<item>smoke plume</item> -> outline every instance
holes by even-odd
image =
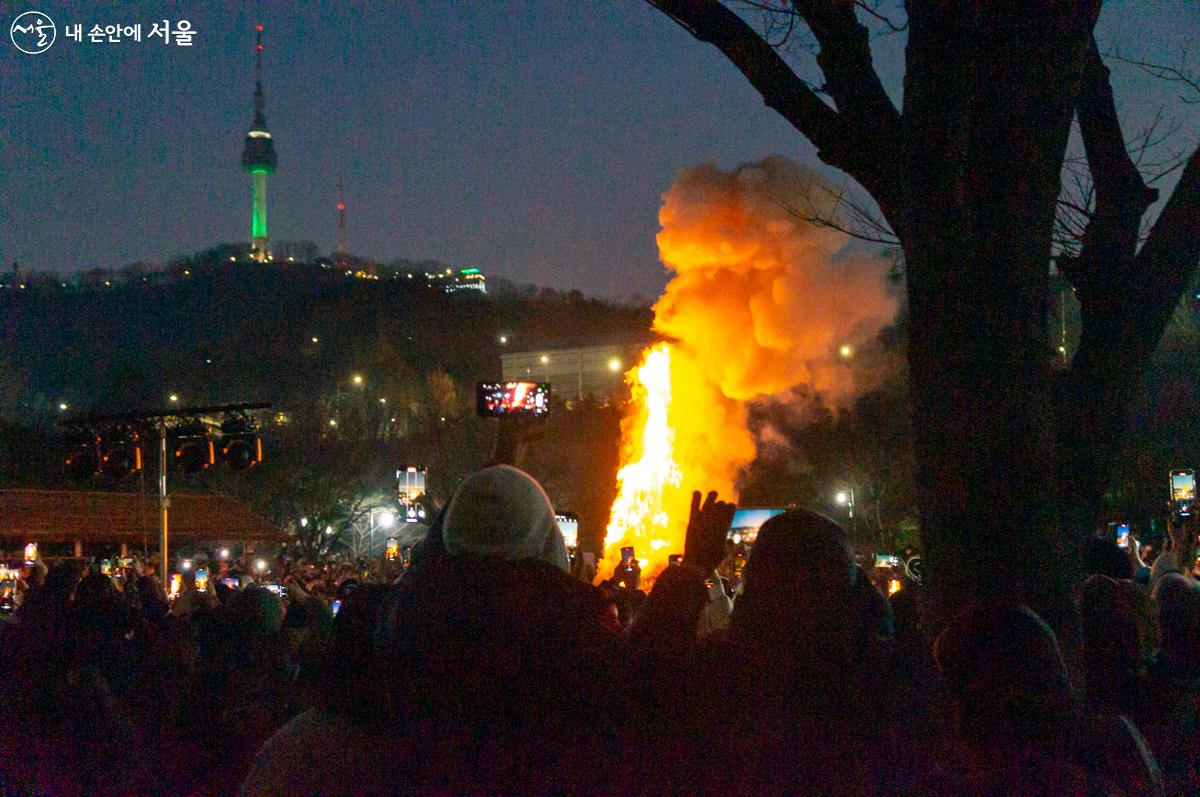
[[[783,158],[773,157],[729,171],[708,163],[682,171],[664,197],[657,241],[663,263],[674,275],[655,307],[654,329],[670,340],[670,445],[677,476],[648,491],[643,467],[623,470],[608,532],[603,575],[621,545],[634,545],[650,566],[665,563],[667,554],[681,552],[691,489],[714,489],[731,498],[738,472],[754,458],[757,444],[747,426],[747,401],[801,387],[834,405],[846,404],[865,388],[862,370],[852,367],[858,352],[873,347],[882,328],[895,319],[897,304],[888,287],[886,262],[875,256],[846,253],[849,235],[799,218],[796,207],[830,218],[834,208],[814,206],[813,197],[829,196],[815,174]],[[637,368],[630,373],[635,398],[623,428],[622,464],[637,466],[663,441],[650,439],[644,390],[639,393]]]

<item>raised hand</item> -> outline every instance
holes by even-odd
[[[711,573],[721,562],[725,555],[726,539],[736,506],[732,503],[717,500],[717,492],[710,491],[702,504],[700,491],[694,491],[692,497],[689,521],[686,533],[684,564],[696,567],[705,573]]]
[[[492,457],[483,467],[504,464],[516,467],[523,457],[524,450],[527,445],[543,436],[545,432],[545,418],[535,418],[517,415],[503,416],[497,419],[497,435]]]

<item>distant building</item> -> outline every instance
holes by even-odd
[[[418,269],[407,269],[407,279],[434,289],[439,289],[447,293],[459,293],[473,291],[482,294],[486,294],[486,276],[477,268],[454,269],[450,268],[438,269]]]
[[[626,393],[624,374],[637,364],[642,352],[653,341],[653,337],[647,334],[594,345],[568,348],[547,348],[502,354],[502,376],[505,381],[525,381],[550,382],[554,396],[561,398],[591,397],[598,399],[621,399]]]
[[[486,294],[486,278],[479,268],[466,268],[458,271],[446,285],[445,289],[447,293],[454,293],[470,291],[476,291],[481,294]]]

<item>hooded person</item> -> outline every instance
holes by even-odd
[[[934,655],[945,686],[949,743],[940,760],[937,775],[965,794],[1071,794],[1112,793],[1158,795],[1163,793],[1162,773],[1142,736],[1129,720],[1119,715],[1087,716],[1073,684],[1055,634],[1041,618],[1025,605],[1004,602],[969,607],[946,626],[935,643]]]
[[[497,464],[465,478],[446,508],[442,533],[446,554],[414,564],[396,589],[379,629],[377,655],[380,671],[388,675],[393,714],[395,748],[387,758],[413,791],[447,793],[575,793],[597,791],[596,772],[603,769],[606,718],[594,710],[617,694],[621,637],[602,620],[606,604],[602,592],[569,576],[566,549],[547,494],[531,476],[511,466]]]
[[[827,517],[807,510],[791,510],[767,520],[759,531],[745,569],[743,592],[735,602],[728,632],[699,641],[691,630],[706,601],[705,574],[691,567],[668,568],[658,578],[647,605],[631,629],[629,681],[637,691],[637,705],[653,707],[643,721],[657,727],[669,723],[653,738],[652,749],[640,763],[642,777],[656,780],[664,791],[709,793],[717,788],[735,793],[840,794],[875,793],[891,789],[887,747],[876,743],[881,725],[875,698],[883,656],[872,648],[890,644],[890,614],[883,599],[861,578],[846,531]],[[662,783],[679,771],[686,780]]]
[[[1136,705],[1135,716],[1163,770],[1170,793],[1189,794],[1200,793],[1200,760],[1196,740],[1200,733],[1200,713],[1196,710],[1200,702],[1200,588],[1195,581],[1180,572],[1168,572],[1155,582],[1153,597],[1158,609],[1160,639],[1158,649],[1147,666],[1149,698]]]
[[[549,499],[539,483],[523,471],[508,465],[496,465],[477,472],[464,481],[453,497],[447,509],[443,527],[443,541],[448,556],[492,557],[507,561],[537,560],[568,572],[569,562],[566,547]]]

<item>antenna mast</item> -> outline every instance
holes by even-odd
[[[337,251],[339,255],[345,254],[345,209],[343,179],[339,175],[338,186],[338,202],[336,206],[338,213],[337,238]]]

